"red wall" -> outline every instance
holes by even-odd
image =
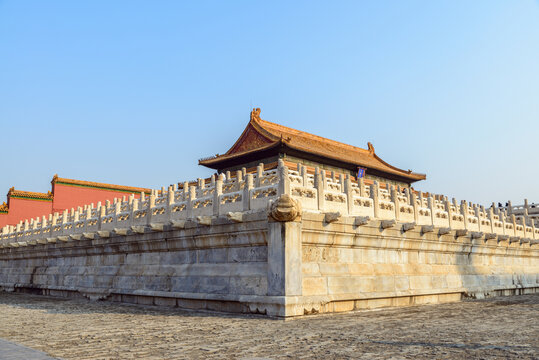
[[[66,209],[77,208],[78,206],[82,206],[93,203],[95,207],[100,200],[104,204],[107,199],[111,201],[115,198],[121,198],[124,196],[129,197],[131,193],[109,190],[75,186],[72,186],[56,183],[53,188],[54,198],[52,208],[54,212],[60,212]],[[140,192],[134,196],[138,199],[140,196]]]
[[[9,211],[7,215],[0,215],[0,227],[7,225],[15,225],[22,220],[30,219],[50,214],[52,211],[53,201],[44,201],[28,199],[10,198],[9,201]]]
[[[54,183],[53,188],[53,201],[43,201],[27,199],[9,198],[9,209],[8,214],[0,214],[0,228],[6,225],[15,225],[22,221],[46,215],[56,212],[61,212],[66,209],[76,208],[80,206],[88,205],[93,203],[95,207],[99,201],[104,204],[107,199],[112,202],[114,198],[130,197],[131,193],[119,191],[77,186],[72,186]],[[140,198],[140,193],[135,193],[136,198]]]

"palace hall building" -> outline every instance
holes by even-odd
[[[232,147],[224,154],[200,160],[198,164],[217,170],[218,172],[235,171],[242,168],[253,169],[259,164],[270,165],[276,165],[278,159],[282,159],[289,164],[298,164],[305,165],[313,173],[315,168],[329,172],[348,174],[354,177],[363,177],[370,183],[375,180],[387,184],[399,185],[403,187],[409,187],[412,183],[426,179],[426,175],[400,169],[387,163],[376,154],[373,146],[369,141],[368,150],[311,134],[267,121],[260,119],[260,107],[251,111],[250,120],[243,132]]]

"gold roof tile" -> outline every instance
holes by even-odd
[[[200,165],[214,167],[220,162],[271,148],[275,146],[284,145],[293,149],[327,158],[400,176],[414,181],[426,179],[426,175],[400,169],[387,163],[377,156],[371,143],[368,143],[368,150],[291,128],[260,119],[260,108],[252,110],[249,123],[234,145],[223,155],[219,155],[199,161]]]

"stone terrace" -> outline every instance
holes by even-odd
[[[163,305],[197,309],[260,313],[280,317],[299,316],[310,313],[350,311],[369,308],[460,300],[464,296],[484,296],[534,293],[539,291],[539,226],[525,214],[518,217],[492,207],[488,209],[465,201],[458,203],[439,195],[417,193],[404,188],[352,180],[350,175],[331,173],[316,168],[312,174],[303,164],[292,170],[280,159],[277,168],[269,169],[260,164],[252,174],[240,169],[233,178],[229,172],[196,184],[153,191],[149,197],[123,199],[56,214],[50,220],[44,218],[5,228],[0,238],[0,289],[65,296],[80,296],[134,303]]]

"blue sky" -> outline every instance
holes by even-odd
[[[212,172],[197,165],[197,159],[228,150],[248,122],[250,107],[261,107],[264,119],[362,147],[370,141],[383,159],[402,168],[427,173],[428,180],[417,184],[416,188],[485,204],[510,199],[519,204],[524,197],[539,203],[538,123],[539,117],[539,2],[530,0],[498,1],[267,1],[0,1],[0,195],[13,186],[20,190],[49,191],[52,176],[157,188],[167,184],[207,176]]]

